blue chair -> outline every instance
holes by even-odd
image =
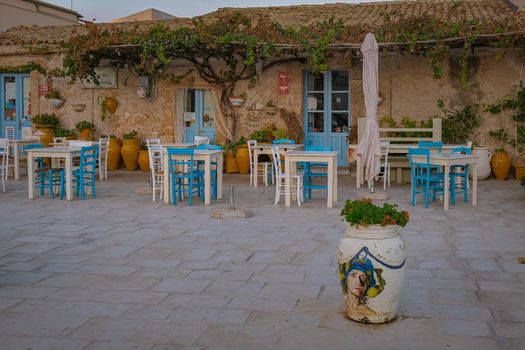
[[[425,197],[425,208],[428,208],[428,204],[431,187],[432,189],[432,198],[434,202],[438,193],[443,191],[442,180],[443,182],[443,173],[436,171],[434,166],[430,162],[430,149],[420,148],[419,149],[409,148],[409,156],[411,171],[411,197],[412,206],[415,206],[417,194],[424,193]],[[416,162],[413,160],[413,156],[422,156],[426,158],[426,160],[422,162]]]
[[[211,162],[211,167],[212,193],[212,198],[215,199],[217,198],[217,162]],[[198,145],[194,148],[197,150],[220,150],[224,149],[221,146],[209,144],[200,144],[202,145]],[[198,167],[198,171],[202,173],[203,178],[204,176],[204,161],[197,161]]]
[[[94,146],[81,147],[80,156],[79,168],[73,171],[73,186],[76,191],[76,196],[80,195],[82,200],[85,200],[85,192],[86,187],[91,186],[91,197],[96,198],[95,182],[96,174],[96,169],[98,158],[99,146],[98,145]]]
[[[192,203],[193,194],[197,194],[204,202],[204,184],[203,173],[195,169],[194,154],[195,150],[192,148],[178,148],[168,147],[167,151],[169,162],[169,171],[171,179],[171,192],[172,204],[176,206],[177,195],[179,196],[179,200],[182,201],[183,197],[183,193],[187,193],[189,198],[188,201],[190,207]],[[174,159],[173,156],[182,156],[189,156],[189,159],[183,160]]]
[[[46,188],[50,189],[49,190],[50,196],[54,200],[54,188],[59,186],[60,192],[60,198],[62,199],[65,193],[65,183],[64,178],[65,176],[64,169],[60,168],[54,168],[46,167],[43,157],[38,157],[34,159],[36,169],[35,186],[39,189],[40,195],[43,196]],[[32,144],[25,146],[24,151],[28,150],[42,148],[42,144]],[[32,174],[28,174],[28,176],[32,176]]]
[[[277,139],[272,141],[272,144],[296,144],[296,142],[295,140],[287,139]]]
[[[304,172],[303,197],[305,199],[311,199],[312,195],[312,189],[323,189],[328,190],[328,187],[327,180],[325,184],[313,184],[313,178],[326,178],[326,180],[328,176],[327,167],[327,163],[311,162],[304,162],[303,165]],[[329,147],[319,146],[309,146],[304,150],[309,151],[314,151],[327,152],[333,150]],[[318,170],[313,173],[312,168],[317,168]]]
[[[451,202],[454,206],[456,197],[456,192],[463,192],[463,199],[466,204],[468,201],[468,164],[463,165],[457,165],[451,166],[450,176],[450,180]],[[451,149],[451,153],[471,155],[471,149],[468,147],[455,147]],[[457,181],[458,178],[461,181]]]
[[[438,151],[440,153],[442,152],[443,142],[441,141],[419,141],[418,143],[418,147],[420,148],[434,150],[434,149]]]

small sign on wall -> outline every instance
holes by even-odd
[[[289,94],[290,71],[280,71],[278,77],[278,90],[279,94]]]
[[[117,73],[117,69],[113,67],[98,67],[94,69],[97,76],[98,86],[94,81],[94,80],[90,78],[84,79],[81,82],[81,86],[84,88],[100,89],[111,88],[118,88]]]

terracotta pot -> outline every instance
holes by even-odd
[[[226,173],[235,173],[239,171],[235,157],[235,154],[227,153],[225,158],[226,162]]]
[[[83,140],[90,140],[92,139],[91,135],[92,129],[90,128],[86,128],[88,129],[84,129],[80,131],[79,132],[79,138]]]
[[[477,156],[479,160],[477,176],[478,180],[483,180],[489,177],[491,173],[491,169],[490,160],[492,156],[492,153],[488,151],[488,147],[474,147],[472,151],[472,156]],[[473,178],[472,171],[469,171],[469,176],[471,180]]]
[[[514,164],[515,170],[515,174],[516,180],[521,181],[522,178],[525,177],[525,164]]]
[[[108,148],[108,152],[107,167],[109,171],[113,171],[118,169],[120,164],[121,156],[121,146],[119,140],[115,138],[110,138]]]
[[[121,155],[127,170],[129,171],[133,171],[137,170],[138,165],[139,147],[139,143],[137,139],[129,139],[127,140],[123,140],[123,144],[121,148]]]
[[[504,151],[496,151],[493,155],[491,160],[491,164],[496,180],[506,180],[510,171],[511,165],[511,159],[508,154]]]
[[[105,106],[108,112],[113,113],[115,112],[118,106],[118,102],[115,98],[111,97],[107,97],[105,100]]]
[[[246,145],[242,145],[237,148],[235,157],[238,169],[240,174],[249,174],[250,166],[249,155],[249,151],[247,145],[245,144]]]
[[[54,126],[50,125],[40,125],[36,124],[35,126],[37,130],[41,134],[40,137],[40,143],[45,146],[43,147],[48,147],[50,143],[53,143],[54,131]]]
[[[346,313],[349,318],[356,321],[366,323],[383,323],[395,319],[403,282],[406,257],[406,245],[398,231],[398,226],[392,225],[382,227],[378,225],[356,228],[348,225],[344,237],[340,242],[338,254],[339,276],[346,306]]]
[[[140,170],[144,172],[148,172],[150,171],[149,160],[149,155],[147,150],[139,150],[138,165],[139,163]]]

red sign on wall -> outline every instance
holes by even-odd
[[[278,90],[279,94],[288,94],[289,92],[290,72],[286,71],[282,71],[284,72],[279,72],[278,79]]]
[[[45,96],[48,92],[49,88],[49,84],[47,82],[43,81],[42,80],[39,84],[39,96]]]

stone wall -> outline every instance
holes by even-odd
[[[392,54],[379,55],[379,89],[385,98],[378,111],[380,116],[390,116],[399,121],[403,115],[412,119],[421,120],[441,113],[436,104],[437,99],[443,99],[448,107],[494,103],[497,98],[505,96],[525,77],[523,51],[510,52],[502,61],[496,60],[495,51],[476,49],[476,56],[470,72],[470,87],[466,91],[461,85],[458,78],[457,56],[452,55],[445,69],[444,78],[437,80],[433,78],[429,60],[420,56]],[[138,77],[124,70],[119,70],[117,89],[83,89],[78,82],[71,84],[66,79],[53,78],[53,86],[60,90],[65,99],[64,106],[55,111],[42,96],[38,96],[38,85],[46,78],[39,74],[32,74],[32,103],[33,113],[55,113],[60,116],[62,127],[73,128],[76,122],[85,119],[94,123],[97,128],[95,135],[112,134],[119,136],[134,129],[142,136],[160,137],[164,140],[171,141],[176,127],[175,118],[175,95],[177,87],[210,88],[201,78],[195,76],[178,85],[167,79],[158,81],[158,98],[155,102],[137,97]],[[303,71],[309,67],[304,64],[294,63],[272,67],[258,76],[255,86],[248,81],[239,82],[234,94],[247,93],[245,104],[237,109],[239,115],[236,136],[246,135],[271,123],[282,129],[285,125],[279,116],[265,106],[270,99],[278,106],[294,113],[303,125]],[[351,64],[340,57],[335,57],[331,64],[332,69],[351,69],[351,102],[352,124],[357,124],[357,118],[364,115],[364,106],[361,76],[361,64],[357,58]],[[0,56],[0,65],[14,66],[33,61],[52,68],[60,63],[61,55]],[[104,96],[114,96],[119,102],[118,110],[103,122],[100,118],[101,113],[100,102]],[[289,94],[283,95],[278,94],[278,75],[281,70],[290,72]],[[500,117],[489,116],[485,113],[483,131],[496,126],[500,121]],[[74,111],[72,104],[86,104],[86,109],[81,112]],[[178,66],[168,71],[177,74],[184,71],[185,67]],[[483,142],[486,133],[482,132],[481,138]],[[225,139],[218,135],[218,140]]]

